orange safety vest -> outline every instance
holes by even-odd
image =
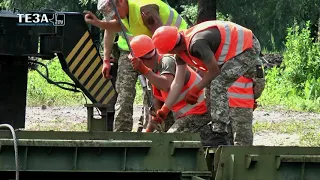
[[[184,99],[188,91],[195,85],[200,82],[201,78],[194,70],[187,66],[188,70],[191,72],[189,80],[186,85],[182,88],[180,95],[178,99],[171,109],[174,113],[177,119],[188,115],[197,114],[203,114],[207,112],[207,108],[204,95],[204,90],[201,90],[199,93],[198,103],[197,103],[193,105],[187,103]],[[152,84],[152,92],[154,96],[154,97],[163,102],[165,102],[166,99],[168,95],[168,92],[165,92],[158,89]],[[159,56],[159,63],[162,57],[163,56]],[[157,72],[158,75],[161,72]]]
[[[178,54],[184,61],[190,65],[194,66],[204,71],[208,71],[206,65],[199,59],[195,57],[190,55],[190,43],[193,37],[196,33],[200,32],[212,27],[216,27],[219,29],[221,36],[221,41],[219,46],[214,56],[216,58],[218,65],[223,64],[232,58],[249,48],[252,48],[253,43],[252,41],[253,35],[252,31],[246,28],[234,23],[225,21],[212,20],[210,21],[206,21],[198,24],[186,30],[181,31],[182,35],[184,38],[186,45],[188,54],[184,51]]]
[[[242,76],[234,82],[232,86],[229,87],[228,92],[229,103],[229,107],[251,108],[255,107],[254,106],[254,99],[253,84],[253,80]]]

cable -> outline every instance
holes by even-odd
[[[16,172],[16,180],[19,180],[19,167],[18,154],[17,141],[15,132],[12,126],[8,124],[0,124],[0,128],[4,128],[5,127],[9,129],[10,129],[13,139],[14,146],[15,156]]]
[[[46,79],[49,84],[52,84],[57,86],[62,89],[67,90],[74,92],[82,92],[76,88],[79,88],[74,84],[66,82],[55,82],[50,79],[49,78],[49,71],[46,65],[40,62],[32,60],[27,60],[30,62],[42,65],[45,69],[46,71],[46,75],[45,75],[37,68],[33,69],[35,70],[44,78]],[[64,87],[61,85],[59,84],[65,84],[70,86],[74,88],[74,89]]]

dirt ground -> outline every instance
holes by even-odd
[[[87,111],[85,107],[81,106],[74,107],[27,107],[26,112],[26,130],[82,130],[86,130],[87,115]],[[261,121],[267,121],[277,123],[284,121],[297,120],[320,119],[320,114],[308,113],[290,112],[284,111],[256,110],[254,113],[254,122]],[[272,132],[264,131],[260,131],[254,135],[254,145],[277,146],[297,146],[299,143],[299,136],[295,134],[280,134]],[[134,129],[136,129],[137,121],[141,114],[141,110],[142,106],[138,105],[134,105]],[[97,114],[97,110],[95,113]]]

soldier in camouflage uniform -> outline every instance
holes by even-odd
[[[133,123],[133,106],[136,94],[136,84],[139,73],[132,68],[130,60],[128,59],[129,51],[120,50],[120,56],[118,62],[118,66],[116,84],[116,90],[118,94],[117,100],[115,106],[115,114],[114,127],[114,131],[132,131]],[[147,96],[145,90],[143,90],[143,104],[142,115],[139,119],[139,126],[142,126],[144,122],[148,119],[149,114],[148,109],[149,109]]]
[[[133,38],[130,43],[135,57],[131,57],[132,66],[144,75],[149,80],[152,85],[152,91],[154,98],[154,110],[156,111],[160,109],[167,97],[167,95],[170,91],[171,84],[176,72],[176,65],[174,57],[169,55],[160,55],[154,47],[151,38],[145,35],[140,35]],[[174,118],[174,124],[169,128],[168,133],[181,133],[186,132],[199,133],[202,140],[203,144],[207,146],[211,145],[212,132],[208,124],[210,121],[210,117],[208,113],[204,97],[204,91],[202,91],[199,103],[192,105],[187,104],[183,99],[183,95],[181,96],[182,100],[177,100],[172,110]],[[183,94],[194,85],[202,79],[195,71],[190,68],[187,69],[186,75],[183,79],[184,89],[179,93]],[[162,119],[157,117],[153,114],[152,122],[163,123]],[[152,126],[148,126],[145,132],[153,132]],[[166,117],[164,122],[168,122],[169,119]]]
[[[187,25],[186,21],[172,8],[163,2],[161,1],[154,1],[150,2],[146,1],[125,1],[115,1],[121,19],[114,19],[115,12],[113,8],[110,0],[99,0],[97,4],[98,8],[97,9],[109,20],[101,21],[91,12],[87,12],[85,16],[85,21],[88,23],[110,32],[105,37],[106,46],[105,47],[105,51],[111,49],[110,44],[113,41],[115,32],[120,32],[121,29],[127,33],[133,33],[129,35],[129,39],[136,35],[143,34],[148,34],[150,37],[154,30],[163,24],[166,24],[178,27],[180,29],[185,29]],[[127,131],[131,130],[132,124],[132,116],[131,118],[132,110],[131,105],[133,101],[132,99],[125,99],[134,97],[135,92],[133,82],[136,82],[136,75],[129,69],[121,67],[121,65],[127,66],[126,60],[121,63],[122,59],[126,59],[121,55],[119,67],[120,70],[117,72],[121,72],[120,76],[124,75],[117,80],[117,84],[122,87],[116,87],[118,93],[119,93],[124,95],[119,95],[116,105],[115,122],[115,131]],[[110,53],[104,53],[106,54],[103,66],[109,69],[110,65]],[[136,20],[128,22],[128,16],[129,16]],[[121,21],[126,29],[127,30],[123,30],[119,21]],[[126,107],[122,107],[123,102]],[[129,78],[125,80],[124,78]],[[134,9],[134,11],[130,10]],[[125,91],[129,90],[129,92]]]
[[[114,127],[114,131],[132,131],[133,123],[133,104],[135,99],[136,93],[136,84],[138,77],[138,72],[134,70],[131,65],[129,58],[128,60],[129,49],[121,32],[118,39],[116,49],[113,48],[113,54],[116,58],[116,63],[118,63],[117,75],[116,79],[115,88],[118,94],[117,99],[115,104]],[[109,77],[109,74],[111,67],[109,63],[115,61],[110,57],[111,53],[107,45],[111,46],[105,38],[108,31],[105,31],[104,42],[104,61],[102,71],[102,73],[105,78]],[[143,92],[143,105],[142,114],[139,120],[139,125],[142,126],[144,118],[148,118],[149,112],[145,112],[145,110],[149,110],[146,98],[146,92]]]
[[[154,45],[158,49],[160,53],[170,53],[177,54],[179,58],[176,58],[177,65],[177,71],[175,79],[181,79],[185,74],[186,64],[197,67],[205,72],[202,80],[196,85],[186,94],[185,99],[190,105],[196,103],[199,97],[199,92],[210,84],[211,114],[212,122],[211,127],[215,137],[211,140],[217,145],[228,145],[228,135],[227,126],[230,122],[229,118],[228,89],[239,77],[243,76],[247,78],[254,78],[258,75],[251,72],[255,71],[257,63],[259,63],[259,56],[261,49],[258,39],[254,35],[251,30],[234,23],[226,21],[205,21],[185,30],[179,32],[175,27],[163,26],[157,29],[152,37]],[[178,82],[182,80],[176,80],[178,83],[174,85],[169,94],[167,100],[161,110],[158,111],[157,116],[161,117],[165,116],[166,109],[170,109],[178,97],[181,86]]]

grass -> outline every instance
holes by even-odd
[[[82,105],[86,103],[91,103],[91,101],[87,98],[83,94],[78,92],[74,92],[62,89],[52,84],[49,84],[46,79],[45,79],[36,71],[29,71],[28,76],[27,102],[27,106],[39,106],[43,105],[50,106],[65,106]],[[49,78],[56,82],[63,82],[74,83],[68,75],[63,71],[60,63],[58,59],[54,59],[54,60],[46,62],[46,64],[49,70]],[[142,104],[142,89],[139,82],[136,84],[137,94],[135,100],[135,104]],[[45,68],[39,66],[39,70],[45,75]]]
[[[26,128],[26,130],[39,131],[86,131],[87,129],[87,124],[85,121],[81,122],[72,122],[65,120],[67,119],[62,119],[58,118],[48,122],[47,121],[44,123],[36,123]],[[67,127],[66,125],[67,123]]]
[[[320,121],[316,119],[311,119],[309,120],[304,121],[298,120],[294,120],[278,122],[272,122],[258,121],[253,124],[253,131],[254,133],[263,132],[272,132],[282,134],[296,134],[299,136],[300,140],[299,145],[302,146],[320,146]]]

